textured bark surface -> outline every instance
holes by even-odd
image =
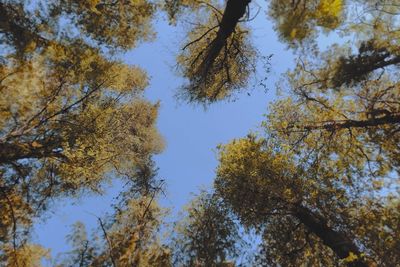
[[[326,219],[316,214],[307,208],[302,206],[299,206],[295,208],[294,207],[293,212],[294,216],[303,224],[314,234],[320,238],[326,246],[330,247],[338,257],[338,258],[343,259],[347,257],[352,253],[355,255],[360,255],[361,253],[354,241],[347,237],[343,232],[337,231],[333,229],[327,223]],[[348,266],[355,267],[367,267],[372,265],[368,263],[363,261],[362,259],[358,259],[348,264]]]

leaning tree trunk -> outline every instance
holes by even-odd
[[[325,218],[316,214],[309,209],[302,206],[298,206],[293,209],[293,215],[313,233],[321,239],[325,245],[332,249],[337,256],[341,259],[348,257],[351,253],[360,257],[361,253],[359,249],[352,239],[351,239],[342,232],[332,229],[328,224]],[[348,266],[355,267],[370,267],[374,265],[359,257],[359,258],[352,262],[348,264]]]

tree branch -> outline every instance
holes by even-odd
[[[319,125],[308,125],[300,127],[307,131],[314,130],[323,129],[321,130],[335,131],[343,129],[358,128],[362,128],[375,127],[383,125],[392,124],[400,124],[400,113],[389,113],[389,114],[376,118],[372,118],[364,120],[345,120],[337,121],[325,122]]]

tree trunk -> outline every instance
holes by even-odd
[[[321,239],[325,245],[332,249],[339,259],[343,259],[347,257],[352,253],[355,255],[360,256],[361,252],[355,243],[342,232],[334,230],[327,223],[326,219],[313,212],[307,208],[302,206],[296,206],[293,210],[293,215],[313,233]],[[349,266],[354,267],[367,267],[372,266],[359,257],[358,259],[348,264]]]
[[[241,17],[243,17],[246,11],[247,6],[252,0],[228,0],[223,15],[222,19],[220,23],[216,38],[212,41],[204,59],[200,67],[200,71],[202,72],[202,76],[206,76],[211,68],[222,49],[225,45],[228,39],[235,29],[235,28]]]

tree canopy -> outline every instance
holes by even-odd
[[[137,42],[151,37],[149,23],[154,9],[151,3],[133,1],[117,4],[103,4],[92,1],[85,4],[80,1],[37,1],[31,5],[26,1],[1,1],[0,8],[2,20],[0,25],[2,45],[0,73],[1,77],[0,158],[0,177],[1,228],[0,245],[4,261],[11,266],[18,265],[20,255],[37,247],[25,245],[26,233],[31,226],[32,219],[45,211],[50,200],[58,197],[75,196],[85,192],[101,192],[101,184],[111,176],[133,177],[151,161],[151,156],[162,150],[162,141],[155,127],[158,106],[143,99],[143,91],[149,82],[146,73],[138,67],[128,65],[113,58],[113,52],[134,47]],[[75,27],[65,27],[69,22]],[[29,267],[37,263],[26,263]],[[141,27],[136,26],[140,21]]]
[[[238,91],[247,89],[256,76],[261,60],[270,57],[259,52],[252,42],[252,17],[254,0],[167,0],[163,1],[129,0],[47,1],[1,0],[0,9],[0,266],[39,267],[45,258],[50,258],[49,250],[31,242],[30,234],[34,221],[51,208],[52,200],[72,198],[90,193],[102,194],[104,182],[120,178],[125,184],[109,215],[97,217],[98,227],[94,233],[88,233],[84,222],[76,222],[67,240],[73,248],[59,259],[53,259],[54,266],[287,266],[400,266],[400,89],[397,76],[400,62],[399,37],[400,6],[396,1],[322,0],[269,0],[266,14],[273,23],[277,35],[294,53],[295,67],[284,74],[276,89],[280,93],[270,105],[260,131],[219,146],[218,162],[213,189],[209,192],[203,192],[190,203],[184,216],[170,226],[165,221],[168,211],[157,203],[165,191],[164,180],[159,179],[153,155],[163,151],[163,141],[156,128],[159,104],[145,100],[144,91],[150,82],[146,72],[138,66],[129,65],[118,58],[142,42],[154,40],[156,33],[152,26],[153,19],[166,16],[169,23],[186,28],[186,40],[181,46],[176,59],[179,74],[186,80],[176,94],[189,102],[207,105],[230,98]],[[257,247],[246,244],[246,235],[255,230],[261,243]],[[328,34],[333,43],[325,48],[318,42],[322,34]],[[237,258],[255,249],[254,257],[246,262]]]
[[[330,266],[343,263],[352,266],[395,266],[399,263],[398,223],[399,219],[398,154],[398,117],[399,100],[396,53],[398,45],[394,33],[397,28],[397,8],[390,0],[377,3],[363,2],[359,10],[353,12],[365,12],[355,20],[351,10],[345,23],[334,25],[346,36],[356,37],[356,43],[335,44],[324,52],[312,43],[312,39],[304,43],[305,36],[289,33],[279,27],[286,27],[286,20],[278,20],[277,28],[285,40],[294,39],[307,49],[299,50],[299,57],[295,69],[288,72],[278,87],[284,95],[273,104],[263,124],[265,134],[236,140],[221,147],[220,163],[215,184],[217,190],[239,216],[244,225],[257,228],[264,237],[259,259],[264,265],[295,266],[301,265]],[[325,26],[317,24],[312,27],[308,23],[303,32],[310,38],[315,26]],[[303,18],[292,17],[288,19],[304,19],[312,21],[302,10]],[[296,1],[297,9],[302,3],[309,4],[313,1]],[[357,1],[348,1],[347,6],[361,4]],[[289,8],[278,4],[274,8]],[[317,16],[319,12],[313,11],[313,16]],[[333,6],[339,1],[330,1]],[[272,9],[273,15],[278,10]]]

